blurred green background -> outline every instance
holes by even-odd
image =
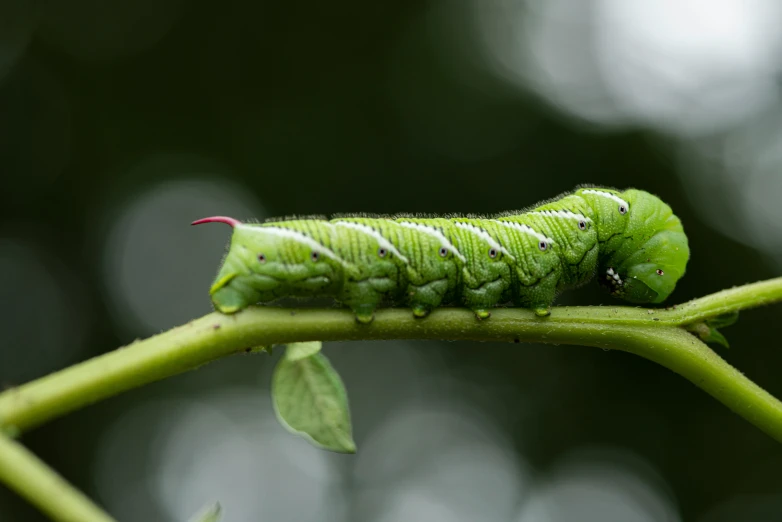
[[[640,188],[659,194],[680,216],[691,241],[692,259],[671,303],[780,274],[782,261],[782,106],[779,85],[782,69],[782,4],[773,0],[708,2],[704,0],[443,0],[379,2],[272,2],[180,0],[70,0],[66,2],[3,0],[0,14],[0,385],[11,387],[210,312],[208,289],[230,235],[227,227],[188,227],[193,219],[220,213],[242,218],[344,212],[496,212],[528,206],[584,183]],[[324,350],[345,380],[351,401],[358,455],[323,453],[287,433],[275,421],[267,392],[274,357],[235,357],[92,406],[24,435],[24,443],[123,521],[182,521],[212,499],[222,501],[227,522],[283,521],[758,522],[782,520],[782,446],[674,373],[631,355],[577,347],[400,341],[330,344]],[[718,353],[776,396],[782,396],[781,306],[744,313],[738,324],[725,330],[732,348]],[[40,521],[42,516],[0,487],[0,521]],[[617,304],[592,286],[563,296],[558,304]]]

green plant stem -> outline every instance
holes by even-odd
[[[376,339],[430,339],[529,342],[581,345],[620,350],[640,355],[680,374],[782,443],[782,404],[727,363],[686,329],[716,316],[782,300],[782,277],[727,290],[666,309],[647,309],[628,307],[555,307],[550,317],[540,318],[525,309],[496,309],[489,320],[479,322],[469,310],[440,308],[424,319],[415,319],[408,309],[379,310],[372,325],[358,324],[349,311],[329,309],[311,310],[254,307],[231,316],[213,313],[163,333],[0,393],[0,482],[4,482],[57,521],[99,522],[113,520],[22,446],[1,433],[16,434],[74,410],[138,386],[191,370],[223,356],[251,351],[258,347],[292,342]]]
[[[0,435],[0,482],[4,483],[49,516],[53,520],[63,522],[114,522],[115,520],[72,486],[22,445],[8,437]]]
[[[681,326],[687,325],[713,317],[731,312],[758,307],[782,301],[782,277],[750,284],[744,285],[721,291],[674,307],[669,312],[667,319],[673,324]]]
[[[349,311],[332,309],[296,310],[271,307],[253,307],[233,315],[213,313],[171,330],[60,371],[0,394],[0,426],[23,431],[71,411],[141,385],[193,369],[213,360],[258,346],[299,341],[319,340],[324,341],[374,339],[431,339],[530,342],[583,345],[631,352],[656,362],[682,375],[778,440],[782,442],[782,404],[733,368],[683,327],[712,316],[782,300],[782,277],[721,292],[668,309],[647,309],[628,307],[556,307],[550,317],[540,318],[525,309],[496,309],[489,320],[479,322],[468,310],[445,308],[436,310],[426,319],[414,319],[407,309],[388,309],[379,311],[371,325],[358,324]]]

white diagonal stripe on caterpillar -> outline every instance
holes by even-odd
[[[460,259],[461,262],[466,263],[466,259],[445,236],[445,235],[435,228],[424,224],[404,221],[399,221],[398,224],[404,227],[417,230],[440,240],[443,247],[454,253],[455,256]]]
[[[500,251],[505,255],[515,262],[515,258],[503,247],[496,241],[484,230],[470,223],[459,222],[457,221],[452,223],[458,227],[468,231],[476,235],[486,242],[491,248]]]
[[[372,237],[376,240],[381,247],[386,249],[394,255],[401,259],[405,264],[409,263],[408,259],[397,250],[392,243],[371,227],[361,223],[341,221],[334,221],[332,225],[350,228],[354,229]]]
[[[544,241],[548,244],[554,245],[554,240],[536,231],[529,226],[525,224],[519,223],[512,221],[508,221],[492,220],[493,222],[498,223],[506,227],[511,228],[535,237],[540,241]]]
[[[611,193],[598,190],[591,189],[587,189],[582,191],[582,193],[587,194],[592,194],[608,198],[613,200],[620,204],[625,206],[628,212],[630,207],[628,202],[616,195]]]
[[[592,219],[586,216],[579,214],[566,210],[542,210],[540,211],[532,211],[524,213],[526,214],[539,214],[544,216],[578,220],[579,221],[592,222]]]
[[[266,233],[293,240],[312,248],[312,250],[331,258],[338,262],[344,266],[349,266],[351,265],[334,252],[312,238],[301,232],[292,229],[266,226],[256,226],[238,225],[239,227],[246,226],[254,232]]]

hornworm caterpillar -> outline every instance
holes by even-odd
[[[427,218],[400,216],[374,218],[353,216],[331,219],[299,219],[252,224],[221,216],[201,219],[192,223],[223,222],[234,227],[230,247],[210,292],[214,306],[222,313],[232,313],[258,302],[267,302],[286,297],[332,297],[351,308],[360,322],[371,323],[376,308],[384,303],[408,305],[416,317],[423,317],[440,304],[460,304],[473,310],[479,320],[489,317],[491,307],[507,303],[532,309],[538,316],[547,316],[557,293],[587,283],[597,271],[598,280],[613,295],[633,303],[659,303],[668,297],[685,270],[689,255],[688,242],[680,221],[665,202],[644,191],[632,189],[621,192],[610,188],[583,187],[527,210],[490,217],[461,217]]]

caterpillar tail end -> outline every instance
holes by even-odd
[[[212,223],[214,222],[227,224],[234,228],[237,226],[242,224],[240,221],[230,217],[224,216],[213,216],[210,217],[199,219],[192,222],[191,225],[197,225],[207,223]]]

